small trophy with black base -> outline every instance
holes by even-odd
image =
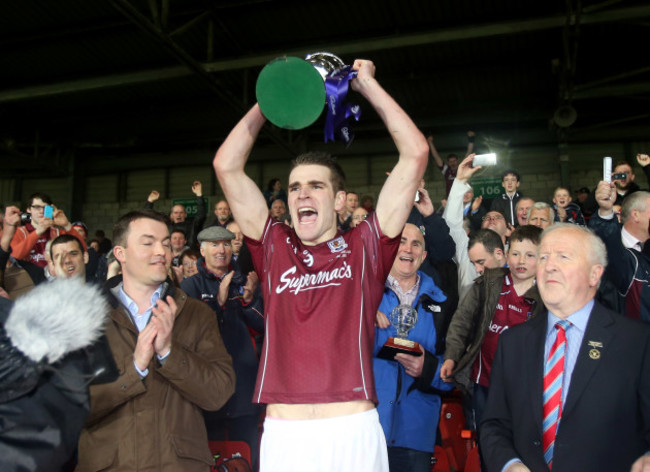
[[[378,353],[377,357],[389,360],[394,360],[395,355],[400,353],[415,356],[421,356],[422,354],[419,343],[408,339],[408,334],[415,325],[417,321],[417,312],[411,305],[401,304],[394,308],[388,317],[390,322],[397,329],[397,336],[389,338]]]

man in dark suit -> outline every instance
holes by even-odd
[[[539,316],[502,334],[493,367],[490,392],[481,428],[481,446],[489,472],[550,471],[630,471],[650,471],[650,456],[645,455],[650,449],[650,326],[615,314],[593,300],[607,260],[604,243],[588,229],[570,224],[557,224],[544,231],[538,252],[537,281],[541,296],[548,310],[547,316]],[[547,365],[550,353],[561,375],[554,385],[545,381],[553,373]],[[554,397],[558,403],[551,409]]]

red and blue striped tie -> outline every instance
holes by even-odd
[[[544,457],[551,470],[552,465],[554,445],[557,429],[562,413],[562,388],[564,372],[566,341],[566,331],[570,326],[570,322],[563,320],[556,323],[555,327],[557,331],[555,342],[551,348],[548,358],[545,364],[543,384],[543,436],[542,440]]]

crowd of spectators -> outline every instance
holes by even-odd
[[[650,449],[649,375],[650,266],[650,192],[640,189],[631,162],[616,163],[615,177],[575,191],[559,185],[546,201],[535,201],[520,190],[521,175],[513,168],[502,174],[503,193],[491,201],[475,195],[470,182],[481,166],[473,167],[474,132],[469,132],[466,158],[450,154],[443,163],[430,136],[427,145],[445,179],[446,200],[436,212],[423,178],[427,142],[398,107],[385,122],[403,128],[423,146],[415,150],[396,138],[401,158],[386,182],[386,188],[398,188],[400,176],[408,176],[418,197],[402,206],[403,192],[396,197],[362,195],[344,186],[343,173],[330,158],[311,153],[296,162],[294,185],[286,194],[279,179],[272,179],[264,192],[242,177],[245,158],[231,135],[219,153],[234,150],[240,166],[229,184],[232,167],[215,158],[215,169],[227,197],[217,201],[210,219],[200,180],[192,183],[197,213],[189,219],[185,205],[175,204],[164,214],[153,210],[161,194],[152,189],[143,208],[117,217],[110,241],[100,229],[90,241],[84,222],[71,222],[45,193],[33,193],[21,208],[11,205],[4,209],[0,242],[0,295],[13,300],[29,296],[35,286],[66,278],[102,287],[108,310],[104,331],[116,368],[112,379],[90,386],[86,425],[80,434],[58,440],[77,455],[67,457],[68,466],[83,470],[207,470],[214,460],[207,447],[208,440],[239,440],[249,444],[252,470],[259,468],[261,421],[274,442],[262,443],[262,454],[279,464],[289,458],[267,450],[287,433],[293,438],[330,426],[308,426],[310,420],[326,421],[340,416],[370,428],[362,417],[377,404],[378,420],[386,442],[372,440],[371,450],[386,448],[390,471],[430,471],[441,403],[453,388],[465,395],[468,426],[477,433],[484,471],[542,470],[540,463],[556,471],[585,469],[605,453],[596,448],[611,437],[603,433],[593,434],[594,447],[583,446],[593,429],[616,428],[597,419],[598,413],[580,408],[587,430],[570,417],[574,389],[583,388],[586,356],[599,363],[595,377],[612,376],[609,385],[627,382],[636,422],[624,415],[618,434],[628,441],[618,459],[603,459],[609,470],[624,470]],[[352,280],[344,298],[318,298],[318,311],[356,304],[368,313],[365,296],[379,303],[370,323],[362,322],[358,343],[375,340],[359,350],[361,378],[372,370],[375,384],[310,396],[304,385],[339,382],[326,357],[343,355],[328,352],[306,375],[305,364],[317,360],[311,348],[297,354],[290,345],[308,346],[316,341],[299,335],[300,324],[309,322],[313,291],[341,283],[342,278]],[[507,357],[526,334],[539,350],[529,354],[541,366],[560,341],[570,358],[560,395],[567,422],[556,418],[548,436],[534,433],[519,386],[530,373],[512,368],[521,362]],[[616,325],[620,336],[627,336],[637,371],[614,372],[606,337],[595,330],[596,321]],[[362,61],[355,66],[371,85],[357,85],[375,107],[394,103],[374,81],[374,70]],[[351,320],[337,320],[336,329],[319,320],[316,329],[324,338],[351,341],[341,324]],[[570,320],[565,340],[549,325],[547,337],[530,334],[547,331],[546,319]],[[313,233],[310,225],[329,210],[333,232]],[[237,127],[261,127],[262,117],[255,107]],[[541,373],[530,385],[542,411]],[[650,157],[640,153],[635,159],[650,179]],[[361,261],[374,280],[366,282],[365,273],[349,267]],[[292,257],[309,269],[302,273],[285,261]],[[415,346],[411,351],[398,349],[400,336]],[[271,288],[271,275],[281,270],[280,284]],[[330,189],[332,200],[314,196],[324,188]],[[295,420],[305,421],[296,432],[286,427]],[[241,192],[254,189],[243,199],[234,187],[244,182]],[[306,298],[276,298],[280,293],[298,295]],[[313,452],[304,441],[303,460]],[[349,453],[358,460],[366,453],[362,450]],[[287,393],[277,389],[284,382],[291,385]],[[306,177],[308,169],[322,180]],[[342,265],[328,272],[331,261]],[[312,198],[317,203],[295,203]]]

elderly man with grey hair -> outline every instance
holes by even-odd
[[[555,217],[555,213],[552,207],[548,204],[544,202],[536,202],[530,207],[527,218],[527,224],[533,225],[545,229],[550,226],[553,225]]]
[[[181,288],[191,297],[203,301],[215,312],[225,346],[232,359],[236,377],[235,393],[221,409],[215,412],[204,412],[204,416],[209,440],[236,440],[245,441],[249,444],[254,468],[257,461],[258,451],[257,425],[259,421],[261,409],[260,405],[252,402],[259,361],[255,344],[251,340],[249,328],[260,335],[264,332],[263,305],[256,272],[244,274],[231,265],[233,254],[232,244],[237,235],[221,226],[212,226],[203,230],[198,234],[201,256],[197,262],[198,273],[182,281]]]
[[[531,319],[502,333],[492,369],[490,390],[481,428],[480,441],[488,470],[512,472],[548,471],[559,472],[595,470],[639,472],[650,469],[650,456],[646,454],[650,447],[650,326],[618,315],[598,303],[594,298],[607,262],[606,250],[602,241],[588,228],[559,222],[543,232],[538,252],[537,284],[548,313]]]

